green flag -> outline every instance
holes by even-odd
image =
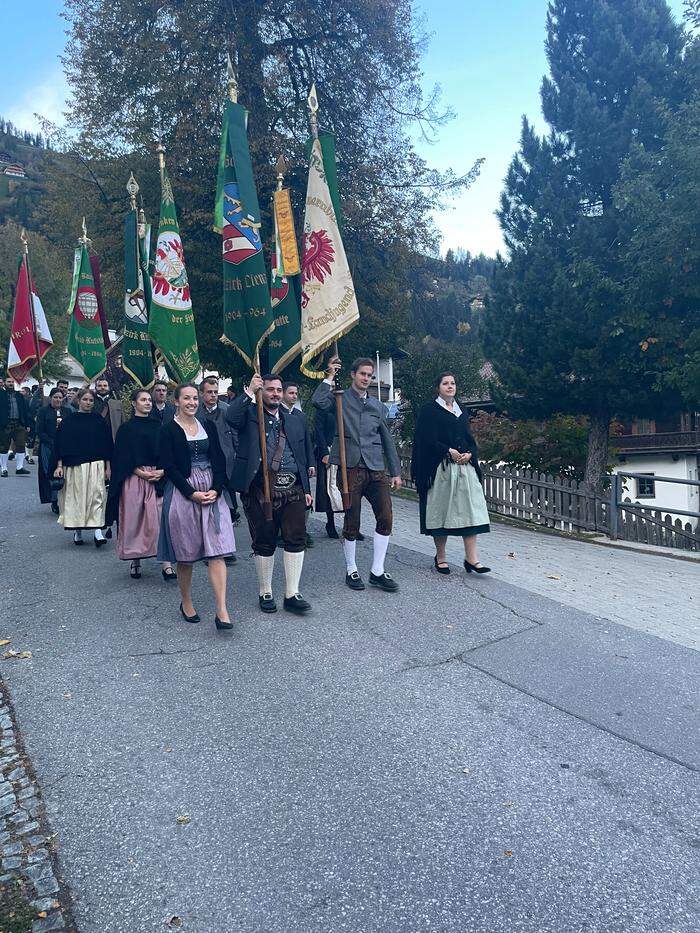
[[[127,216],[125,223],[125,296],[122,346],[123,368],[140,386],[150,387],[154,380],[153,362],[148,328],[151,297],[150,278],[148,274],[146,250],[147,243],[150,238],[150,228],[143,224],[140,229],[138,211],[134,207]]]
[[[215,212],[215,231],[222,233],[224,327],[221,340],[235,348],[250,367],[258,368],[260,345],[274,327],[274,321],[260,235],[260,211],[253,176],[246,131],[246,110],[239,104],[228,101],[225,106],[222,131]]]
[[[86,379],[90,381],[94,379],[104,371],[107,365],[106,352],[100,320],[98,298],[87,246],[83,244],[75,249],[71,295],[67,312],[71,319],[66,351],[83,369]]]
[[[152,297],[148,327],[149,336],[164,358],[168,371],[183,383],[196,378],[200,368],[199,356],[190,291],[184,260],[184,254],[172,189],[166,170],[161,171],[162,194],[159,226],[152,286]]]
[[[268,346],[268,365],[271,373],[280,373],[301,351],[301,314],[300,310],[301,290],[299,260],[288,191],[276,191],[273,209],[275,236],[275,251],[271,276],[271,297],[275,326],[270,336]],[[292,269],[298,274],[289,274],[288,268]]]

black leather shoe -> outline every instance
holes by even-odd
[[[365,536],[360,532],[358,532],[357,535],[356,540],[359,541],[363,541],[365,540]]]
[[[108,527],[105,531],[105,538],[108,539],[112,539],[113,536],[111,527]]]
[[[27,476],[31,475],[31,472],[23,467],[19,468],[17,468],[14,475]]]
[[[167,581],[176,581],[177,577],[176,573],[171,566],[170,568],[163,568],[161,571],[163,579]]]
[[[262,612],[269,613],[273,613],[277,611],[276,603],[272,594],[265,594],[260,596],[259,597],[259,605]]]
[[[0,471],[0,477],[5,478],[9,477],[8,476],[8,471],[5,469],[4,469]]]
[[[311,605],[298,593],[289,598],[284,597],[284,608],[290,612],[301,615],[305,614],[311,609]]]
[[[394,592],[398,590],[398,585],[391,575],[386,572],[380,575],[375,575],[370,571],[369,580],[370,584],[380,588],[388,592]]]
[[[364,590],[365,586],[358,572],[354,570],[354,572],[346,574],[345,582],[348,587],[354,590],[359,591]]]
[[[464,566],[467,573],[476,572],[474,573],[482,574],[491,572],[491,568],[487,567],[483,565],[477,565],[469,563],[465,558],[464,562]]]
[[[189,623],[199,623],[201,620],[198,614],[195,611],[195,615],[189,616],[185,613],[182,603],[181,603],[179,608],[182,615],[185,620]]]
[[[53,513],[59,515],[60,511],[58,504],[54,502],[54,503],[51,504],[51,510]]]
[[[216,614],[215,619],[215,625],[217,630],[232,630],[234,626],[231,621],[223,621]]]

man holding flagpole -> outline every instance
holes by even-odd
[[[376,518],[376,527],[373,539],[373,557],[369,580],[371,585],[389,592],[395,592],[398,588],[396,581],[385,570],[385,561],[393,519],[390,489],[401,488],[400,463],[395,444],[388,427],[384,406],[378,399],[368,396],[368,388],[374,373],[374,362],[369,358],[358,358],[351,366],[352,387],[342,393],[342,407],[350,504],[346,510],[343,531],[343,546],[346,565],[346,585],[353,590],[364,590],[365,586],[356,565],[356,542],[360,528],[361,501],[364,496],[369,502]],[[330,412],[334,407],[335,380],[340,368],[340,360],[335,356],[330,362],[328,376],[317,388],[312,398],[313,405],[321,412]],[[336,431],[329,462],[337,467],[340,463],[338,431]],[[391,479],[386,475],[387,466]]]

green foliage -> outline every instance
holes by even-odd
[[[434,171],[414,153],[408,129],[413,122],[431,134],[447,115],[439,113],[436,93],[422,96],[420,65],[421,42],[409,0],[363,0],[349,5],[342,0],[202,0],[165,6],[133,0],[68,0],[69,44],[65,65],[73,92],[71,137],[59,140],[63,152],[41,208],[41,228],[72,240],[83,212],[88,215],[95,248],[102,260],[108,317],[116,324],[121,312],[121,225],[128,203],[124,187],[132,167],[141,187],[149,220],[155,221],[158,195],[152,140],[162,130],[179,216],[203,364],[238,379],[244,370],[236,355],[221,343],[221,242],[211,230],[222,104],[226,94],[225,53],[236,59],[240,101],[250,110],[249,135],[252,161],[263,213],[263,237],[271,234],[268,203],[275,184],[274,162],[282,154],[290,167],[285,181],[291,189],[299,234],[306,182],[307,92],[313,80],[318,86],[321,126],[336,133],[339,182],[345,226],[345,242],[363,314],[350,341],[375,348],[390,341],[385,319],[410,324],[401,277],[402,241],[422,250],[435,248],[435,232],[430,220],[431,210],[444,196],[468,186],[478,171],[478,165],[462,177]]]
[[[587,451],[588,424],[585,418],[559,415],[544,421],[526,420],[514,421],[505,416],[480,411],[471,420],[471,429],[477,441],[481,460],[507,464],[511,468],[532,469],[540,472],[582,480],[584,474]]]
[[[520,146],[507,175],[499,216],[512,259],[498,267],[494,281],[494,297],[487,315],[485,350],[499,377],[501,402],[512,415],[543,419],[557,413],[589,417],[591,430],[586,480],[595,485],[607,461],[606,439],[611,416],[657,412],[680,402],[660,372],[673,347],[644,342],[658,331],[659,310],[630,300],[625,255],[625,222],[613,200],[623,161],[639,146],[651,155],[663,150],[664,109],[676,110],[687,91],[683,78],[683,36],[664,0],[553,0],[549,8],[546,46],[551,75],[542,84],[543,111],[552,131],[541,139],[524,119]]]
[[[464,348],[427,339],[412,346],[409,357],[397,364],[397,380],[401,387],[402,399],[409,404],[402,408],[400,429],[403,440],[409,442],[413,439],[417,413],[422,405],[436,397],[437,393],[435,382],[440,372],[449,371],[455,374],[458,399],[478,396],[483,392],[484,383],[479,371],[484,361],[474,348]]]

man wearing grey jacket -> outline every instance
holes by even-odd
[[[346,511],[343,532],[343,545],[346,563],[346,585],[353,590],[363,590],[365,586],[357,570],[355,553],[360,524],[361,501],[364,496],[369,502],[376,518],[376,528],[373,538],[373,558],[369,583],[388,592],[395,592],[399,586],[384,568],[385,558],[392,529],[392,505],[390,489],[398,489],[401,485],[399,458],[387,424],[385,409],[381,401],[368,396],[368,388],[374,373],[374,362],[368,358],[357,358],[351,366],[352,386],[343,392],[343,417],[349,492],[351,499],[350,508]],[[334,394],[335,377],[340,368],[340,360],[336,357],[330,361],[328,377],[319,384],[312,398],[313,405],[320,411],[329,412],[335,408]],[[336,465],[340,463],[337,426],[329,462]]]

